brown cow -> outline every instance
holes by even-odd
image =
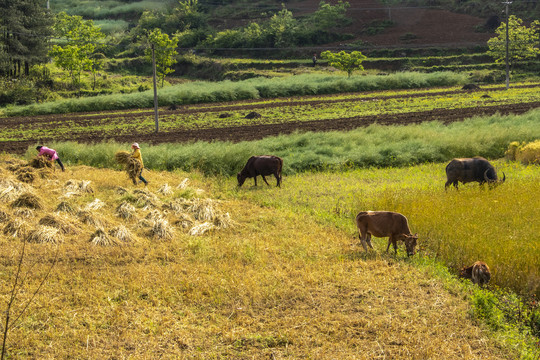
[[[371,236],[382,237],[389,237],[388,245],[386,251],[387,253],[391,243],[397,255],[397,241],[404,241],[408,256],[414,255],[418,237],[418,234],[412,235],[406,217],[400,213],[388,211],[366,211],[358,213],[356,217],[356,224],[359,231],[359,237],[364,248],[367,252],[367,244],[372,248],[371,240]]]
[[[471,279],[473,283],[482,286],[486,284],[490,281],[491,277],[490,269],[486,263],[481,261],[477,261],[472,265],[467,267],[463,267],[460,271],[460,277],[465,278]]]
[[[279,157],[271,155],[264,155],[262,156],[251,156],[242,170],[237,174],[238,186],[242,186],[246,179],[253,177],[254,179],[255,186],[257,186],[257,176],[261,175],[265,183],[270,186],[265,177],[267,175],[275,175],[277,182],[277,186],[280,187],[282,176],[281,174],[283,165],[283,160]]]

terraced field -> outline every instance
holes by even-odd
[[[142,142],[154,143],[225,140],[235,142],[300,131],[348,130],[376,123],[383,124],[409,124],[435,120],[448,123],[479,115],[504,114],[512,113],[519,114],[540,106],[540,84],[522,84],[504,92],[504,87],[488,87],[473,91],[466,91],[459,88],[449,88],[370,92],[322,96],[299,97],[179,106],[174,109],[160,108],[160,131],[156,134],[153,109],[23,117],[0,118],[0,151],[22,154],[31,144],[62,140],[94,143],[105,140],[130,141],[135,138]],[[249,113],[257,113],[252,118]]]

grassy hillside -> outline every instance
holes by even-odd
[[[45,171],[31,183],[23,184],[16,178],[23,172],[14,161],[4,157],[2,167],[3,227],[0,256],[2,262],[1,303],[6,304],[18,265],[17,259],[24,244],[25,250],[20,288],[11,313],[14,321],[52,265],[52,271],[27,311],[13,325],[8,336],[8,356],[15,358],[237,358],[373,358],[383,356],[398,359],[423,358],[452,358],[501,359],[516,358],[520,348],[509,348],[504,343],[510,339],[506,333],[496,339],[472,321],[466,296],[472,293],[447,274],[434,278],[434,268],[416,267],[398,257],[362,253],[348,231],[321,224],[320,220],[292,202],[276,208],[253,197],[291,196],[297,191],[291,178],[283,189],[246,189],[231,197],[229,181],[215,183],[196,174],[148,172],[149,188],[142,190],[130,186],[126,175],[121,172],[82,166],[70,167],[65,173]],[[234,225],[230,228],[215,228],[201,236],[192,236],[182,224],[195,215],[187,208],[173,206],[195,200],[214,204],[217,213],[229,213]],[[15,191],[32,192],[42,206],[22,206]],[[158,235],[167,233],[163,219],[174,229],[172,237]],[[11,231],[19,224],[16,234]]]

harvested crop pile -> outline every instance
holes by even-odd
[[[70,179],[65,183],[64,188],[65,191],[64,196],[68,197],[74,195],[80,195],[88,193],[94,193],[94,191],[90,184],[91,184],[91,181],[87,180],[83,180],[79,181]]]
[[[22,194],[10,205],[13,207],[24,207],[32,209],[42,209],[43,207],[41,200],[35,195],[31,193],[27,192]]]
[[[47,215],[39,220],[39,224],[49,227],[55,228],[63,234],[74,234],[78,233],[77,229],[72,225],[72,221],[70,219],[63,217],[51,215]]]
[[[59,229],[53,227],[47,226],[40,226],[39,228],[34,230],[30,231],[26,237],[26,241],[34,243],[50,243],[55,244],[59,243],[63,241],[59,233]]]
[[[9,219],[9,214],[2,210],[0,210],[0,223],[3,223],[8,221]]]
[[[36,176],[34,172],[34,168],[30,167],[26,166],[28,167],[22,167],[18,169],[15,173],[16,176],[19,181],[27,183],[32,183],[35,179]]]
[[[13,201],[23,193],[28,192],[30,188],[25,184],[7,179],[7,180],[2,179],[0,182],[0,200],[5,201]]]
[[[87,210],[98,210],[105,206],[105,203],[99,199],[95,198],[93,201],[86,205],[84,209]]]
[[[122,225],[119,225],[109,231],[109,235],[119,240],[124,243],[130,243],[134,240],[133,236],[129,230],[129,229]]]
[[[170,226],[168,221],[167,220],[162,218],[157,218],[159,219],[154,220],[150,231],[150,235],[153,237],[160,239],[170,239],[173,237],[174,233],[174,229]]]
[[[505,154],[507,159],[512,160],[516,160],[526,165],[531,164],[540,164],[540,140],[537,141],[526,143],[513,142],[509,144],[509,147]]]
[[[173,193],[173,191],[171,187],[166,183],[160,187],[157,191],[159,193],[166,196],[174,194]]]
[[[29,163],[30,166],[34,168],[53,168],[54,170],[54,165],[53,161],[50,160],[44,156],[36,156],[36,157],[32,159]]]
[[[98,227],[102,227],[105,226],[104,221],[90,211],[86,210],[78,211],[77,215],[82,223]]]
[[[24,221],[20,219],[15,219],[7,223],[3,230],[3,232],[5,235],[13,237],[22,236],[24,237],[27,232],[28,228],[28,226],[25,221]]]
[[[16,216],[23,218],[30,218],[34,216],[34,211],[28,208],[18,208],[12,213]]]
[[[105,246],[109,246],[118,245],[118,243],[116,239],[111,237],[102,229],[98,229],[92,234],[90,238],[90,242],[95,245]]]
[[[64,201],[57,206],[56,211],[69,213],[70,214],[74,214],[78,211],[68,202]]]
[[[128,175],[135,185],[137,183],[137,179],[143,168],[142,163],[138,160],[132,157],[130,153],[126,151],[119,151],[115,154],[115,158],[118,163],[124,166],[124,168],[128,174]]]
[[[194,226],[189,230],[189,234],[193,236],[198,236],[202,235],[211,230],[215,229],[216,227],[213,223],[209,222],[205,222]]]
[[[116,209],[116,215],[123,219],[128,219],[132,218],[135,214],[136,210],[134,206],[125,201],[119,205]]]

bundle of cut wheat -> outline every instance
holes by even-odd
[[[0,223],[3,223],[8,221],[9,219],[9,214],[2,210],[0,210]]]
[[[18,208],[14,211],[14,215],[23,218],[30,218],[34,216],[34,212],[32,209],[26,208]]]
[[[41,200],[35,195],[29,192],[27,192],[22,194],[10,205],[13,207],[24,207],[34,209],[42,209],[43,207]]]
[[[57,206],[56,211],[59,212],[65,212],[69,214],[75,214],[77,211],[75,207],[68,202],[64,201]]]
[[[105,203],[99,199],[95,198],[93,201],[86,205],[84,209],[87,210],[98,210],[105,206]]]
[[[120,225],[116,227],[109,231],[109,235],[114,237],[124,243],[130,243],[134,240],[133,236],[129,230],[129,229],[122,225]]]
[[[129,203],[125,201],[124,200],[116,209],[116,215],[123,219],[128,219],[132,218],[135,214],[136,210],[134,206]]]
[[[78,232],[77,228],[72,225],[72,221],[66,217],[50,215],[47,215],[40,219],[38,223],[42,225],[55,228],[59,230],[63,234],[77,234]]]
[[[59,230],[53,227],[47,226],[41,226],[37,229],[33,230],[29,232],[25,239],[29,242],[38,243],[50,243],[55,244],[63,242],[62,238],[59,234]]]
[[[95,245],[105,246],[109,246],[118,245],[118,241],[114,238],[110,237],[103,229],[98,229],[91,235],[90,240],[90,242]]]
[[[81,222],[85,224],[94,226],[99,228],[105,226],[105,224],[103,220],[94,214],[90,211],[85,210],[83,211],[79,211],[77,214]]]
[[[21,194],[30,190],[29,186],[23,183],[14,181],[9,179],[2,179],[0,182],[0,200],[7,201],[13,201]]]
[[[34,172],[34,168],[30,167],[20,167],[15,173],[17,179],[22,182],[28,183],[32,183],[35,179],[36,177]]]
[[[216,204],[217,202],[211,199],[203,199],[198,198],[187,201],[187,207],[184,208],[195,217],[195,219],[202,221],[212,221],[216,217],[217,213]]]
[[[115,155],[115,159],[119,164],[123,165],[130,178],[135,185],[137,183],[137,179],[143,168],[142,163],[138,160],[132,157],[130,153],[125,151],[118,151]]]
[[[16,218],[11,221],[9,221],[6,225],[3,230],[3,233],[8,236],[15,237],[19,236],[24,237],[28,230],[28,225],[23,220],[19,219]]]
[[[177,216],[179,217],[178,219],[174,221],[174,224],[183,228],[183,229],[187,229],[192,227],[195,222],[195,221],[189,214],[185,213],[181,213]]]
[[[65,189],[64,195],[65,197],[69,197],[72,195],[79,195],[89,193],[94,193],[94,191],[90,184],[91,184],[91,181],[87,180],[83,180],[79,181],[70,179],[64,185],[64,191]]]
[[[30,166],[34,168],[54,168],[54,163],[48,158],[44,156],[35,156],[29,163]]]
[[[210,231],[216,228],[216,227],[213,223],[209,222],[205,222],[194,226],[190,229],[189,234],[193,236],[199,236],[204,234],[209,231]]]
[[[159,188],[158,188],[157,192],[165,196],[167,196],[173,194],[172,188],[166,183]]]
[[[152,224],[152,227],[150,231],[151,236],[160,239],[170,239],[172,238],[174,234],[174,230],[169,224],[168,220],[167,220],[163,218],[157,218],[159,219],[154,220]]]
[[[157,203],[158,199],[157,196],[150,192],[145,190],[139,190],[137,189],[133,191],[133,193],[137,198],[137,205],[141,207],[141,208],[145,210],[149,209],[153,209],[157,207]]]
[[[187,188],[187,187],[189,183],[189,179],[188,178],[184,178],[184,179],[177,187],[177,189],[183,189]]]
[[[222,229],[230,228],[235,226],[238,224],[234,221],[233,221],[229,213],[224,213],[220,211],[214,219],[213,222],[216,227]]]

